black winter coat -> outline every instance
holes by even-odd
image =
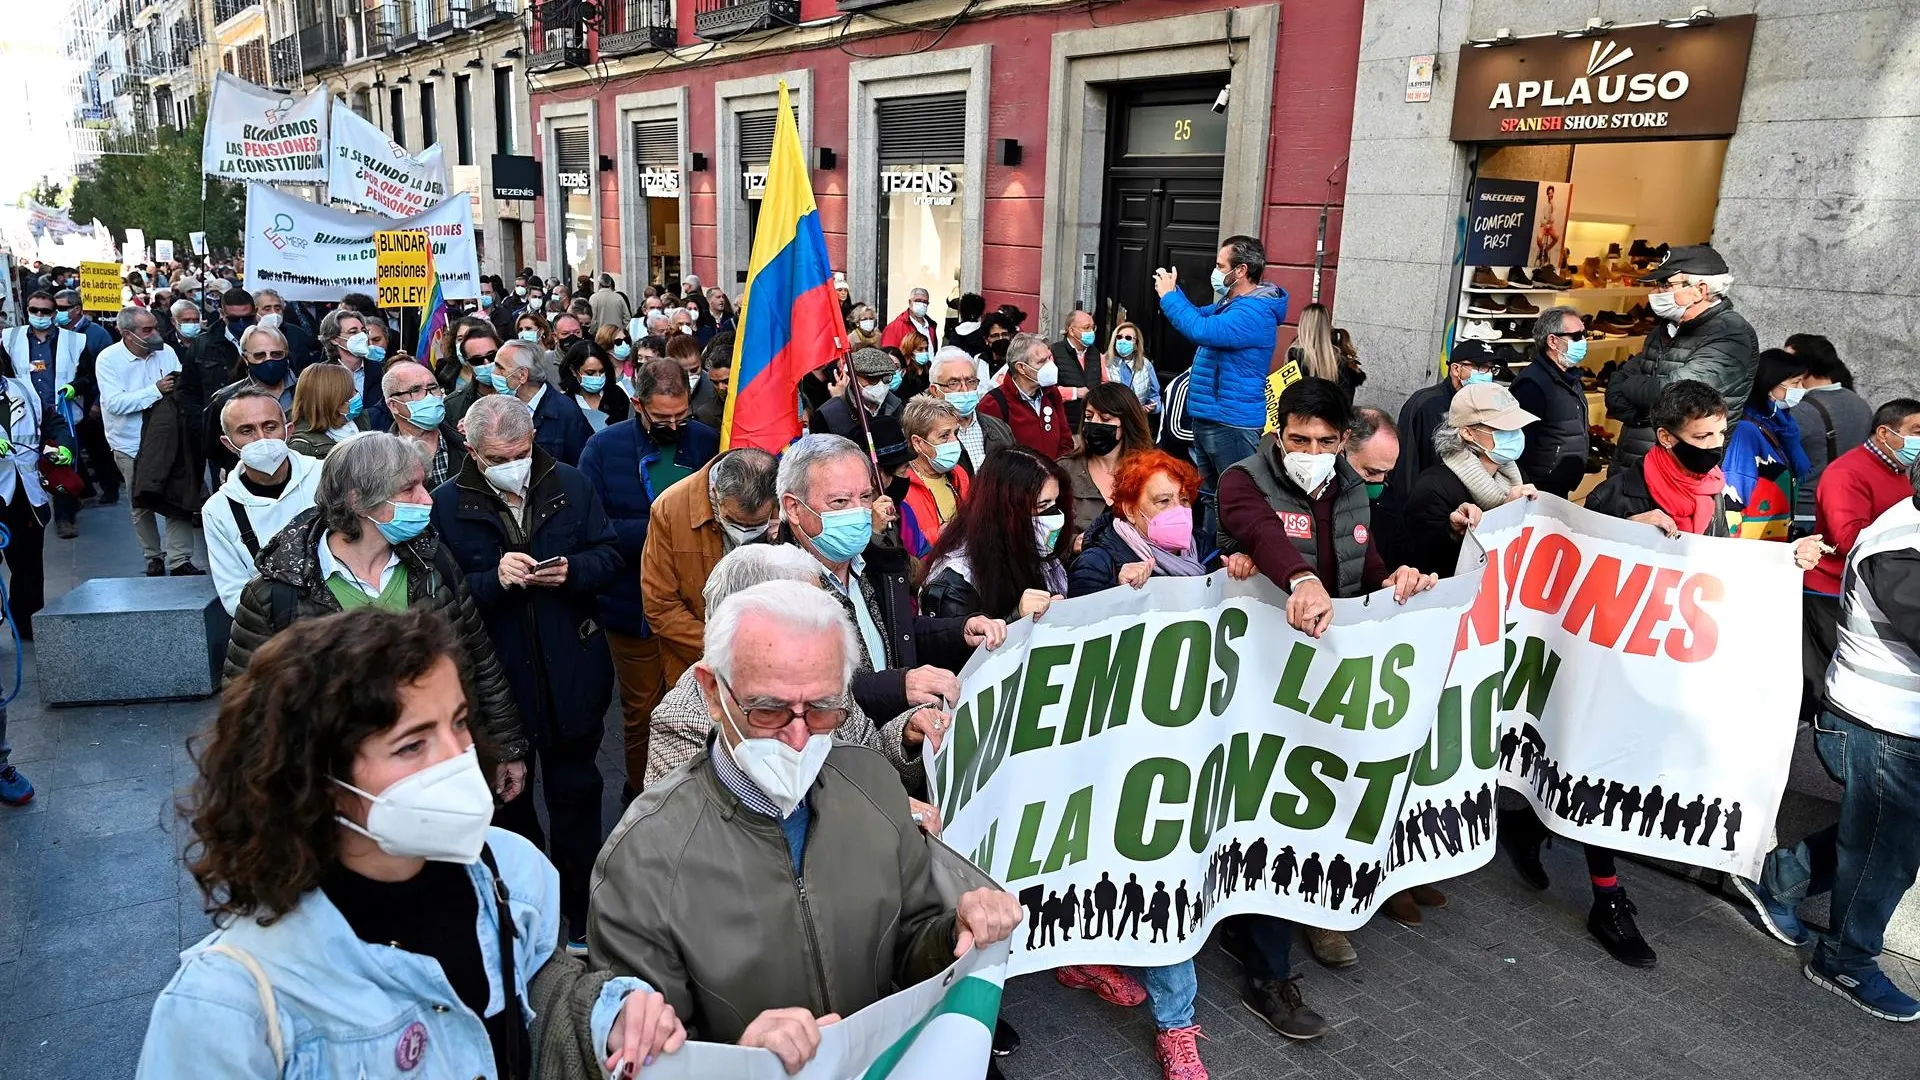
[[[1681,380],[1703,381],[1719,391],[1731,412],[1737,414],[1749,395],[1757,372],[1758,338],[1752,326],[1724,300],[1669,334],[1663,326],[1648,335],[1643,353],[1628,360],[1611,378],[1605,398],[1608,415],[1619,419],[1623,425],[1612,464],[1613,473],[1624,472],[1650,451],[1655,442],[1650,422],[1651,409],[1666,386]]]
[[[529,750],[514,703],[514,695],[498,663],[492,641],[464,584],[464,572],[431,532],[396,547],[409,574],[407,603],[410,609],[422,609],[445,618],[457,634],[464,652],[463,678],[476,693],[474,726],[488,735],[502,760],[520,760]],[[322,617],[343,610],[320,575],[317,547],[325,528],[317,510],[309,508],[268,541],[255,562],[259,574],[244,587],[233,621],[223,676],[230,681],[246,670],[255,651],[277,632],[299,619]]]
[[[241,377],[241,359],[237,347],[227,335],[225,324],[217,320],[206,320],[198,338],[193,341],[191,351],[181,355],[182,370],[179,374],[177,396],[199,451],[204,458],[207,449],[199,443],[200,433],[204,428],[203,416],[213,396],[220,390]]]
[[[1457,391],[1449,377],[1443,375],[1440,381],[1415,391],[1404,403],[1397,419],[1401,452],[1381,500],[1391,511],[1402,512],[1416,482],[1427,469],[1440,459],[1433,441],[1434,431],[1447,417],[1452,399]]]
[[[135,459],[134,476],[129,479],[131,488],[130,499],[135,507],[159,513],[170,519],[189,519],[197,513],[205,497],[202,482],[203,462],[197,451],[192,429],[177,393],[167,393],[145,412],[140,444]]]
[[[1450,578],[1455,572],[1463,538],[1452,530],[1451,515],[1460,505],[1474,501],[1465,483],[1443,462],[1431,466],[1417,479],[1405,502],[1403,522],[1405,538],[1401,559],[1423,572]]]
[[[1578,486],[1585,475],[1590,443],[1587,400],[1580,384],[1558,369],[1552,360],[1540,357],[1521,371],[1510,388],[1519,405],[1540,419],[1524,428],[1525,448],[1517,463],[1523,477],[1541,491],[1565,498]]]
[[[638,574],[619,555],[614,530],[594,491],[583,476],[536,447],[527,497],[531,508],[526,543],[511,544],[499,515],[504,506],[470,458],[457,476],[433,491],[433,529],[465,573],[467,588],[493,642],[530,741],[536,748],[598,730],[611,701],[614,672],[605,634],[594,616],[595,597],[624,572]],[[538,560],[565,555],[570,572],[562,587],[502,587],[497,572],[502,555],[519,550]]]

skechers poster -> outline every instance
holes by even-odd
[[[1472,189],[1465,260],[1471,266],[1510,267],[1559,266],[1563,256],[1572,190],[1571,183],[1484,178],[1475,181]]]

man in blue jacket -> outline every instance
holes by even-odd
[[[1256,452],[1266,423],[1265,387],[1276,343],[1277,330],[1286,318],[1288,299],[1284,289],[1259,283],[1266,264],[1262,242],[1248,235],[1229,236],[1219,248],[1211,281],[1217,302],[1197,309],[1179,289],[1175,269],[1157,269],[1154,281],[1164,315],[1175,330],[1197,346],[1188,383],[1186,406],[1191,422],[1194,459],[1207,490],[1216,491],[1220,473]],[[1213,525],[1204,522],[1202,536],[1213,536]]]
[[[588,440],[578,464],[611,518],[625,565],[611,586],[599,592],[597,608],[620,684],[629,796],[640,791],[645,772],[651,716],[666,691],[663,648],[645,621],[640,584],[640,566],[653,504],[671,485],[695,473],[719,452],[719,432],[692,419],[687,380],[677,361],[655,356],[634,373],[633,418],[609,425]]]
[[[579,466],[585,446],[594,433],[577,402],[550,384],[544,376],[542,356],[536,345],[514,339],[501,345],[496,353],[490,379],[496,393],[516,396],[526,407],[533,418],[536,443],[555,459],[570,466]],[[638,548],[632,553],[637,561]]]

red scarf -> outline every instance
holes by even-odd
[[[1643,459],[1643,473],[1650,493],[1658,508],[1666,512],[1683,534],[1704,534],[1711,522],[1717,496],[1725,487],[1724,476],[1718,467],[1701,476],[1684,469],[1673,454],[1663,446],[1656,445]]]

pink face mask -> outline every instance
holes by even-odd
[[[1175,505],[1167,508],[1149,520],[1146,536],[1150,543],[1170,552],[1183,552],[1193,545],[1193,520],[1191,507]]]

